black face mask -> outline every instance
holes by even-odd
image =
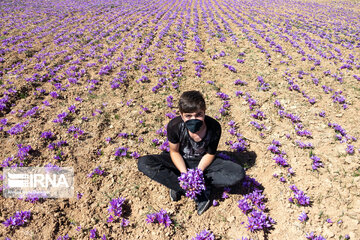
[[[203,121],[196,119],[193,119],[186,121],[185,124],[186,127],[189,131],[193,133],[198,132],[203,124]]]

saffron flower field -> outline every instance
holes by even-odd
[[[69,199],[51,199],[44,195],[30,194],[17,199],[0,197],[0,239],[196,239],[261,239],[360,239],[360,127],[360,3],[356,1],[274,0],[76,0],[57,1],[2,0],[0,6],[0,173],[6,167],[44,167],[49,171],[71,166],[75,173],[75,196]],[[232,188],[213,189],[212,206],[199,217],[193,199],[183,196],[179,202],[171,202],[168,189],[144,176],[137,168],[137,158],[169,150],[165,125],[178,114],[177,105],[181,92],[196,89],[203,93],[207,104],[206,114],[217,119],[223,128],[217,154],[225,159],[239,163],[246,169],[246,177],[240,185]],[[0,176],[0,193],[6,188]],[[186,178],[183,183],[199,185]]]

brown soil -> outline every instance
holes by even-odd
[[[301,34],[306,32],[308,37],[322,42],[316,48],[329,44],[316,31],[334,32],[333,18],[329,17],[331,13],[337,12],[338,21],[359,34],[359,20],[350,16],[359,16],[360,6],[352,1],[331,2],[327,1],[305,1],[308,5],[286,2],[277,5],[271,1],[238,4],[238,1],[229,1],[231,10],[239,9],[249,24],[243,27],[271,54],[271,64],[267,63],[265,54],[248,40],[244,32],[212,1],[212,12],[227,40],[221,43],[208,13],[208,23],[215,36],[210,40],[198,1],[199,23],[198,33],[205,51],[194,52],[194,12],[195,0],[191,3],[191,17],[185,51],[186,62],[176,62],[176,53],[166,46],[175,34],[183,35],[176,27],[181,11],[177,14],[169,31],[163,38],[159,49],[155,45],[159,40],[159,35],[172,18],[166,14],[177,5],[166,1],[149,7],[162,8],[167,12],[161,16],[160,25],[148,49],[144,50],[141,60],[127,63],[128,59],[141,54],[137,50],[144,42],[157,23],[151,22],[156,16],[130,11],[140,8],[143,4],[115,4],[105,3],[101,6],[94,6],[84,11],[85,4],[74,4],[72,8],[55,5],[44,11],[39,5],[31,9],[31,4],[19,9],[0,7],[2,16],[0,23],[1,40],[29,32],[22,40],[2,47],[9,50],[2,55],[4,62],[0,63],[2,90],[0,97],[4,97],[3,91],[15,86],[18,92],[10,96],[10,103],[0,114],[0,119],[8,119],[8,125],[0,132],[1,162],[12,155],[17,163],[17,144],[31,145],[32,150],[26,161],[26,166],[44,166],[49,163],[73,168],[75,172],[75,191],[83,194],[82,199],[47,199],[42,202],[32,203],[22,200],[0,197],[0,223],[19,210],[31,210],[32,218],[23,228],[11,229],[0,224],[0,239],[54,239],[67,234],[74,239],[89,239],[89,229],[97,228],[100,237],[104,234],[110,239],[190,239],[206,228],[213,233],[216,239],[240,239],[245,236],[254,239],[306,239],[305,235],[311,232],[329,239],[343,239],[347,233],[351,239],[359,239],[360,204],[359,193],[360,175],[359,156],[360,142],[347,142],[356,148],[353,155],[346,153],[347,144],[335,139],[336,132],[327,123],[336,123],[342,126],[349,135],[359,138],[360,84],[352,75],[359,76],[360,54],[359,48],[350,49],[335,43],[332,48],[340,48],[344,61],[322,58],[317,50],[309,48]],[[165,114],[178,109],[167,107],[166,98],[172,94],[175,107],[181,93],[193,89],[199,90],[204,94],[207,104],[207,115],[219,118],[223,131],[218,150],[233,152],[225,142],[237,139],[228,132],[230,120],[235,120],[238,132],[242,134],[249,144],[247,151],[241,154],[240,162],[247,168],[246,174],[259,182],[264,189],[268,213],[277,223],[268,231],[251,232],[246,229],[247,218],[236,205],[242,194],[232,194],[226,199],[221,199],[221,188],[212,196],[219,201],[219,206],[211,207],[202,216],[197,216],[194,201],[183,197],[179,202],[170,202],[167,188],[149,179],[137,170],[137,160],[133,158],[115,158],[115,150],[120,147],[128,147],[129,152],[137,152],[141,155],[161,153],[151,140],[157,138],[163,142],[167,137],[156,134],[170,120]],[[121,227],[119,223],[107,223],[109,200],[123,196],[127,201],[129,226]],[[263,111],[267,118],[261,122],[268,128],[261,132],[249,123],[255,120],[245,98],[235,96],[236,91],[248,92],[258,102],[255,108]],[[276,164],[271,153],[267,149],[274,138],[282,143],[281,150],[286,151],[288,162],[295,172],[294,176],[287,176],[287,169]],[[277,98],[287,112],[299,116],[304,127],[312,133],[312,138],[298,136],[290,119],[280,117],[274,102]],[[313,71],[314,61],[302,61],[302,55],[283,36],[293,39],[285,30],[285,21],[278,21],[279,14],[293,25],[290,31],[298,37],[297,43],[307,53],[322,61]],[[48,79],[57,76],[63,87],[68,83],[66,70],[75,65],[87,72],[64,91],[58,91]],[[146,215],[165,208],[174,223],[169,227],[145,223]],[[310,207],[297,206],[287,200],[293,195],[289,187],[293,183],[310,197],[312,203]],[[281,45],[286,54],[272,51],[268,42],[254,31],[250,24],[261,30]],[[68,145],[61,148],[64,153],[62,160],[54,160],[55,152],[47,148],[48,143],[66,139]],[[285,73],[291,74],[301,90],[317,101],[313,105],[299,92],[289,90]],[[33,83],[25,81],[36,73],[42,76],[60,64],[65,66],[53,76]],[[110,84],[124,66],[129,66],[126,79],[117,89],[112,89]],[[216,96],[217,91],[229,95],[230,109],[224,117],[218,112],[224,101]],[[64,124],[53,123],[57,116],[75,103],[76,109]],[[24,120],[30,121],[23,131],[15,136],[5,132]],[[341,90],[349,106],[345,111],[341,104],[333,102],[332,95]],[[151,91],[161,77],[156,70],[164,71],[168,82],[156,92]],[[314,171],[311,166],[310,153],[321,158],[324,167]],[[87,178],[88,174],[99,165],[107,172],[106,176]],[[237,47],[232,41],[220,17],[225,19],[238,39]],[[86,132],[76,139],[67,130],[72,124]],[[68,36],[69,43],[62,46],[54,42],[60,32]],[[272,88],[268,91],[258,91],[258,75]],[[45,131],[53,131],[56,139],[47,142],[39,136]],[[349,54],[354,55],[353,69],[339,69],[349,58]],[[201,77],[196,77],[194,61],[204,61]],[[314,149],[300,149],[295,141],[312,142]],[[22,115],[35,106],[40,106],[37,114],[23,119]],[[109,74],[99,75],[100,68],[112,62],[113,67]],[[20,43],[27,41],[33,43],[28,51],[19,53]],[[317,28],[296,14],[304,14],[322,26]],[[302,224],[297,218],[304,210],[310,219]],[[172,77],[170,71],[183,67],[181,77]],[[111,56],[103,57],[116,42],[119,46]],[[239,22],[244,22],[221,4],[222,9]],[[87,87],[93,79],[99,81],[90,94]],[[339,32],[339,38],[350,40],[356,36],[345,36],[346,30]],[[48,65],[41,70],[33,69],[45,59]],[[142,63],[151,69],[147,74],[138,69]],[[212,55],[225,51],[226,56],[211,60]],[[34,95],[37,87],[45,89],[47,94]],[[274,172],[286,179],[285,184],[273,177]],[[136,82],[143,74],[149,78],[149,82]],[[249,84],[242,86],[233,84],[238,78]],[[322,84],[335,90],[328,94],[324,93]],[[48,94],[53,90],[61,96],[55,100]],[[120,36],[115,42],[107,39],[118,32]],[[187,13],[185,9],[181,28],[185,29]],[[97,46],[94,54],[80,61],[80,57],[90,53]],[[232,72],[222,64],[234,66],[238,72]],[[319,86],[313,84],[311,74],[319,79]],[[336,80],[331,74],[342,76],[343,84]],[[175,90],[170,84],[176,80],[180,86]],[[124,61],[117,61],[120,52],[124,52]],[[255,21],[261,21],[268,26],[268,31]],[[318,116],[323,109],[327,113],[325,118]],[[63,59],[70,54],[74,58],[68,62]],[[128,138],[119,137],[118,133],[128,133]],[[299,78],[300,70],[310,74]],[[40,61],[35,57],[48,53]],[[48,100],[51,106],[44,106],[43,100]],[[110,35],[103,37],[99,34],[108,31]],[[74,101],[77,96],[83,98],[82,102]],[[147,54],[155,59],[149,63]],[[238,58],[246,60],[242,64],[237,62]],[[109,137],[113,140],[107,144],[105,137]],[[284,31],[274,28],[277,23]],[[149,17],[148,23],[138,25]],[[119,31],[128,25],[130,30]],[[142,111],[142,106],[149,108],[147,112]],[[98,63],[91,67],[85,67],[90,63]],[[174,48],[181,43],[176,39]],[[79,58],[80,64],[71,63]],[[330,75],[323,74],[328,70],[332,71]],[[103,154],[96,154],[100,148]],[[142,38],[135,37],[141,32]],[[35,29],[39,33],[29,33]],[[83,31],[83,35],[74,33]]]

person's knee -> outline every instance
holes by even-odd
[[[138,165],[138,170],[141,172],[145,173],[146,171],[146,169],[148,169],[147,163],[147,159],[144,155],[142,158],[141,156],[138,160],[137,167]]]
[[[239,182],[243,180],[245,177],[245,171],[243,167],[239,165],[238,173],[237,176],[238,176],[238,180]]]
[[[234,164],[233,168],[232,169],[232,176],[230,181],[231,181],[230,185],[236,185],[240,183],[244,178],[245,176],[245,172],[242,166],[237,164]]]

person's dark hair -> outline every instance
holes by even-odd
[[[182,113],[189,113],[196,112],[202,110],[206,111],[206,106],[204,98],[202,94],[198,91],[185,91],[187,92],[183,92],[179,100],[179,111]]]

